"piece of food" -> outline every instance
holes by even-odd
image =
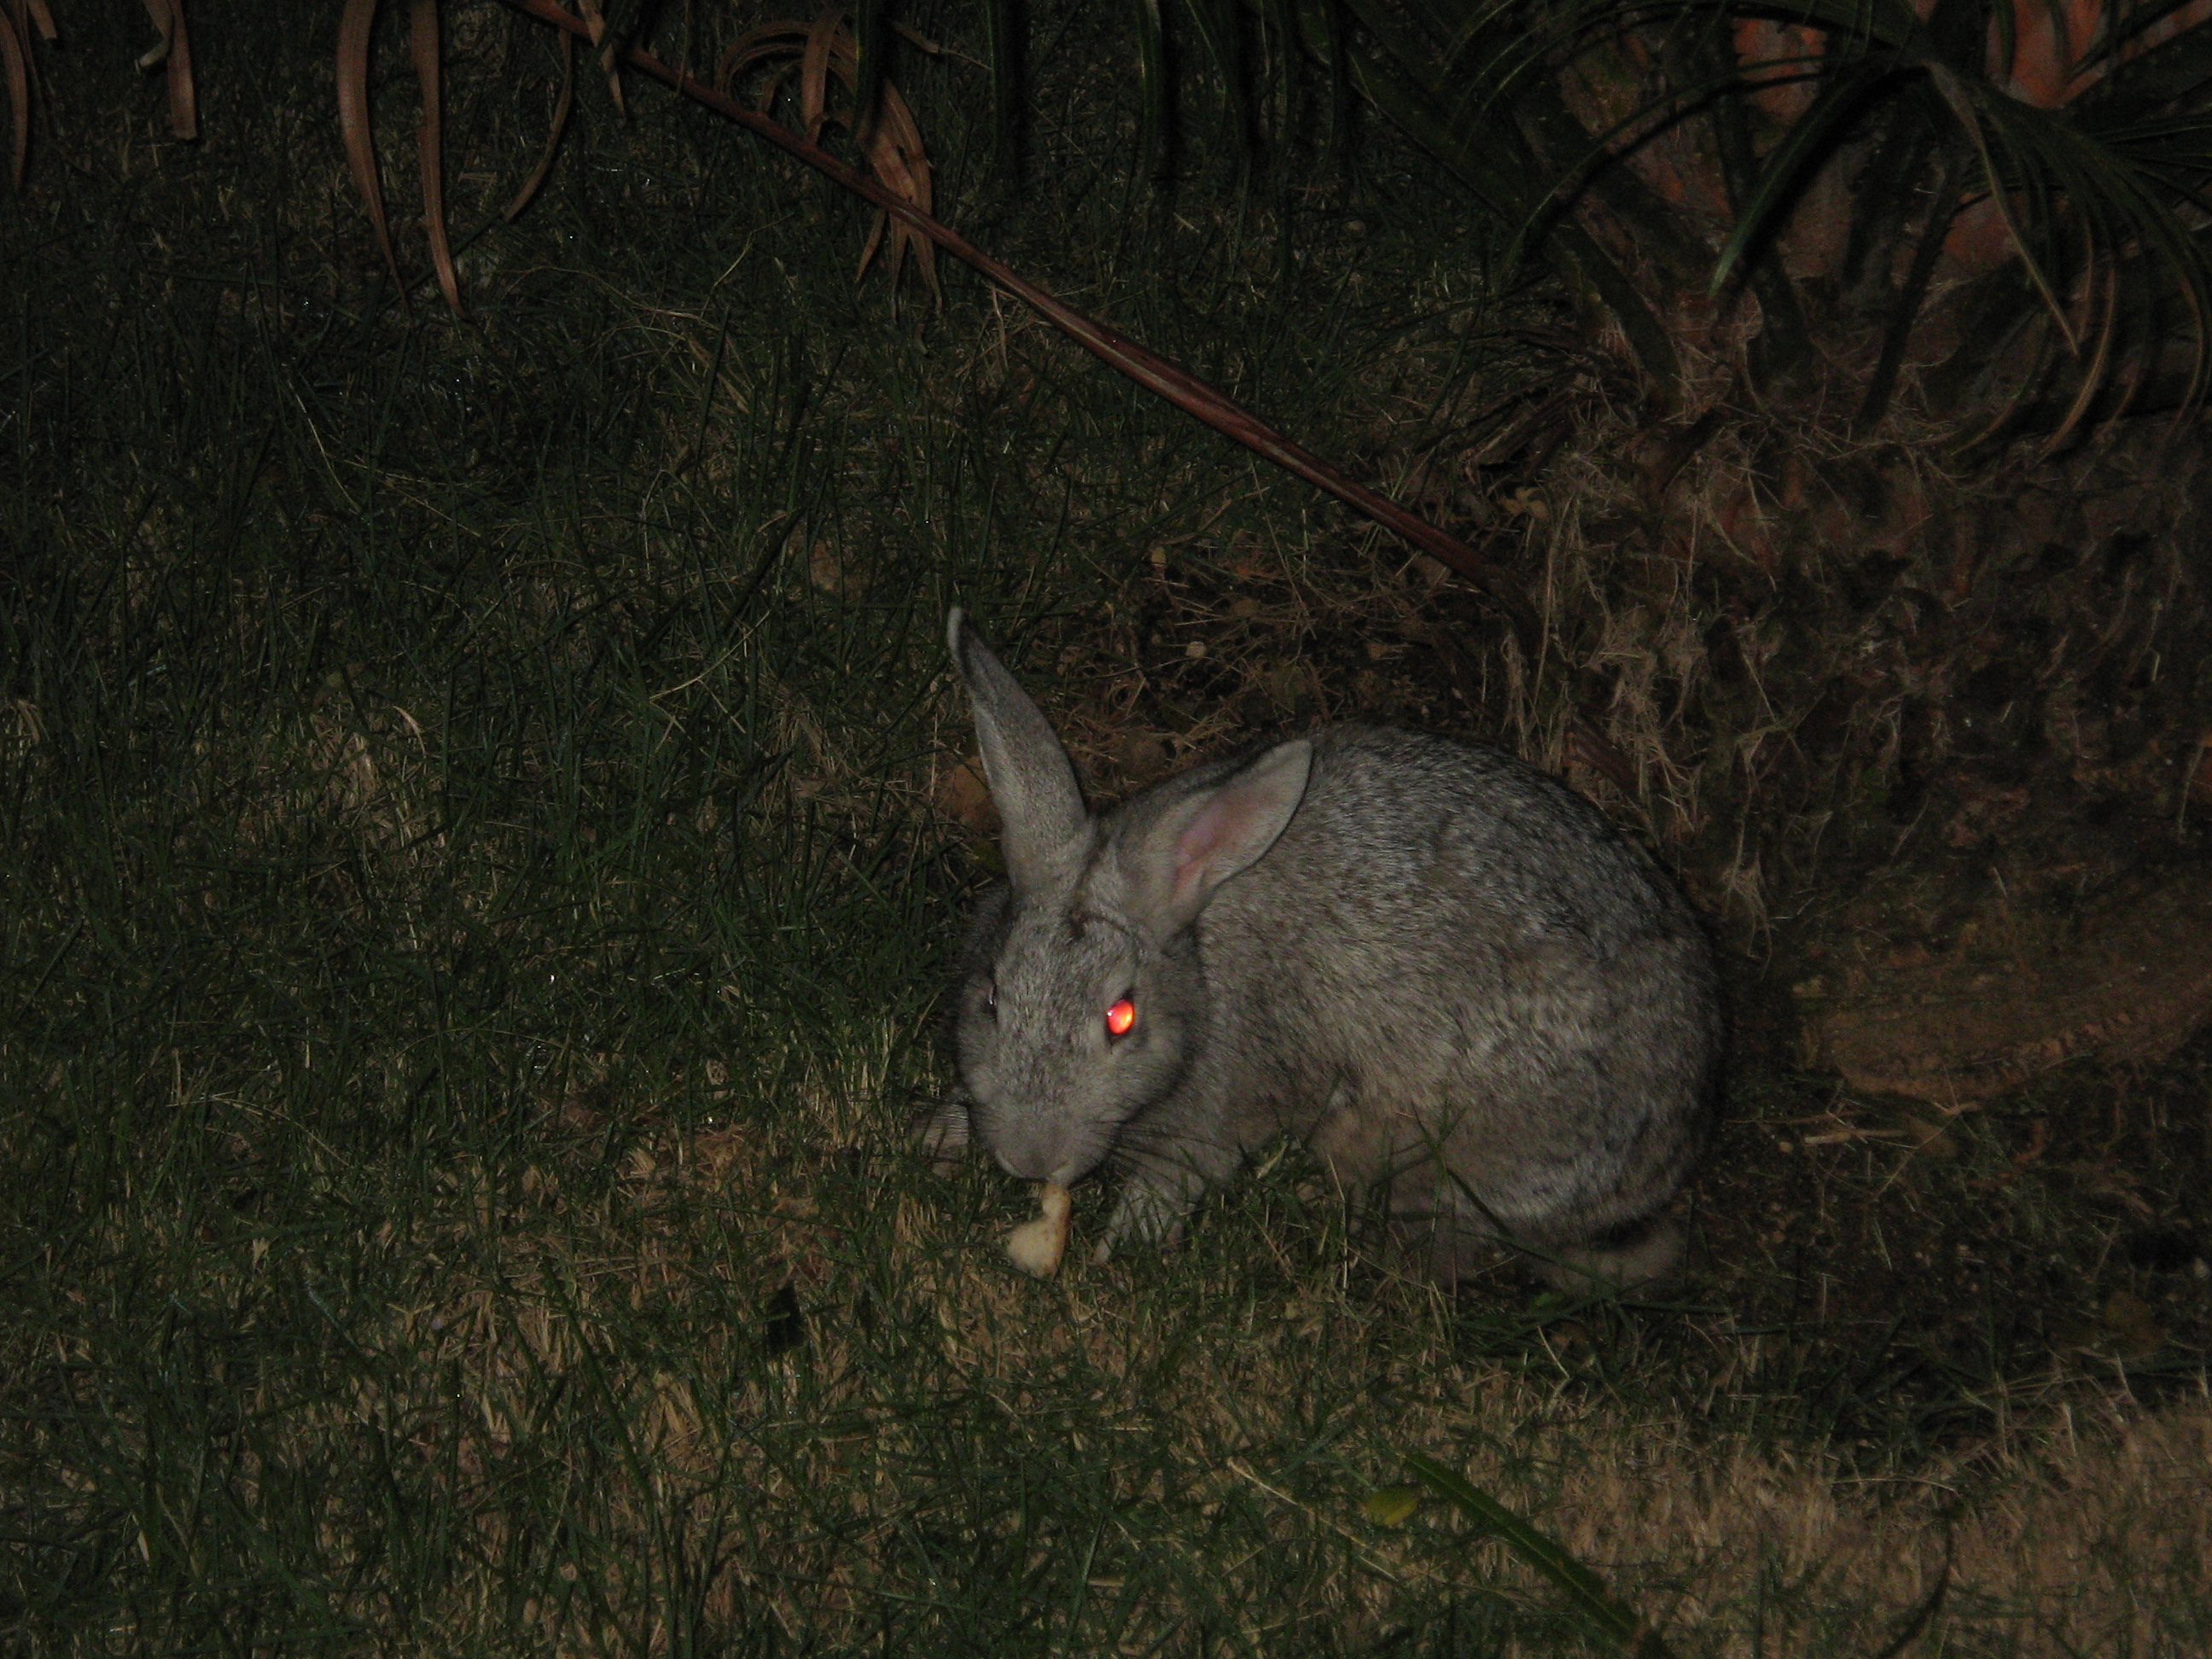
[[[1072,1207],[1069,1188],[1056,1182],[1046,1182],[1039,1191],[1040,1216],[1012,1230],[1005,1243],[1009,1259],[1023,1272],[1040,1279],[1054,1276],[1062,1259],[1069,1237]]]

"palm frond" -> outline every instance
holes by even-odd
[[[1528,223],[1546,184],[1522,133],[1503,114],[1455,97],[1432,55],[1436,48],[1371,0],[1343,0],[1344,5],[1372,35],[1378,50],[1373,56],[1347,54],[1344,68],[1358,94],[1437,160],[1470,194],[1508,222]],[[1630,276],[1583,228],[1566,216],[1549,220],[1535,242],[1568,284],[1592,297],[1619,325],[1641,370],[1662,407],[1671,403],[1680,383],[1680,358],[1666,328]],[[1324,0],[1307,0],[1299,16],[1310,50],[1328,42]]]
[[[24,39],[17,16],[14,10],[0,7],[0,73],[4,75],[11,109],[13,133],[11,176],[15,187],[21,191],[26,177],[29,148],[31,104],[30,54],[27,40]]]
[[[379,250],[404,301],[406,289],[390,234],[368,106],[370,48],[378,0],[346,0],[340,18],[336,55],[336,93],[341,137],[350,173]]]
[[[2114,41],[2091,56],[2087,66],[2104,70],[2075,101],[2084,122],[2124,121],[2141,118],[2185,100],[2201,100],[2212,89],[2212,30],[2198,27],[2129,53],[2130,41]]]
[[[933,168],[917,122],[898,87],[886,77],[880,84],[872,112],[860,102],[863,77],[860,45],[842,9],[830,6],[809,24],[789,20],[758,26],[735,40],[720,58],[714,84],[726,95],[757,75],[763,77],[757,101],[764,112],[789,81],[797,79],[799,123],[810,143],[818,143],[826,128],[836,125],[851,131],[877,180],[924,216],[933,211]],[[856,275],[865,274],[881,250],[889,247],[888,268],[895,283],[909,258],[933,294],[938,289],[933,244],[902,219],[879,213],[862,250]],[[842,110],[830,97],[832,82],[843,88],[847,100]]]
[[[575,74],[575,36],[564,33],[561,36],[562,76],[546,140],[541,149],[538,160],[501,216],[508,222],[516,219],[535,198],[550,173],[574,107]]]
[[[1998,181],[2033,203],[2049,223],[2037,228],[2048,243],[2069,228],[2081,241],[2080,280],[2085,294],[2130,264],[2145,264],[2181,296],[2192,324],[2192,364],[2185,403],[2192,404],[2202,396],[2207,365],[2207,319],[2212,317],[2212,259],[2201,229],[2182,210],[2212,172],[2212,158],[2205,142],[2212,129],[2204,118],[2093,130],[2081,123],[2015,102],[1993,106],[1991,129],[2001,135],[2013,175]]]
[[[2191,21],[2177,0],[2116,1],[2089,40],[2062,0],[1938,0],[1923,18],[1910,0],[1799,0],[1786,7],[1735,0],[1568,0],[1531,16],[1492,0],[1351,0],[1382,73],[1417,88],[1369,95],[1494,206],[1516,210],[1531,246],[1564,203],[1596,203],[1618,215],[1619,173],[1653,134],[1710,118],[1735,209],[1702,283],[1710,296],[1751,272],[1775,324],[1771,295],[1790,301],[1765,250],[1823,170],[1886,131],[1900,136],[1879,153],[1916,167],[1961,145],[1969,165],[1938,167],[1939,194],[1917,210],[1890,192],[1908,180],[1870,179],[1854,205],[1860,225],[1850,240],[1863,279],[1886,284],[1881,352],[1865,391],[1862,414],[1882,409],[1959,210],[1979,202],[2002,228],[2004,246],[2070,368],[2058,434],[2078,428],[2129,351],[2166,349],[2147,335],[2126,346],[2123,293],[2173,295],[2192,338],[2187,402],[2203,394],[2212,269],[2203,232],[2212,162],[2212,28]],[[1656,86],[1565,153],[1553,142],[1545,183],[1498,178],[1471,155],[1528,155],[1510,141],[1543,127],[1570,128],[1550,88],[1564,65],[1587,61],[1640,64]],[[1815,47],[1800,56],[1747,60],[1724,47],[1725,69],[1701,73],[1696,61],[1725,24],[1769,20],[1817,32]],[[1779,76],[1815,83],[1814,96],[1784,118],[1767,106],[1764,139],[1755,150],[1729,106],[1772,89]],[[1865,265],[1869,249],[1896,247],[1909,217],[1921,225],[1905,267]]]
[[[183,0],[145,0],[146,9],[161,37],[159,43],[138,59],[141,69],[164,68],[167,75],[172,135],[180,140],[191,140],[198,136],[198,98],[190,35]],[[58,37],[52,17],[41,0],[34,0],[29,11],[44,40],[50,44]]]
[[[465,315],[447,229],[443,184],[443,99],[439,0],[412,0],[410,14],[410,54],[422,101],[416,149],[426,227],[436,278],[450,310],[457,316]]]
[[[1765,234],[1797,196],[1807,172],[1869,99],[1893,73],[1885,63],[1865,60],[1828,79],[1813,106],[1792,125],[1738,208],[1735,228],[1716,258],[1706,292],[1717,295],[1735,272],[1747,249]],[[1814,59],[1802,58],[1780,61],[1808,65]]]
[[[2123,62],[2132,62],[2159,50],[2160,46],[2187,37],[2185,33],[2176,33],[2159,42],[2147,39],[2160,25],[2195,3],[2191,0],[2110,0],[2100,18],[2097,35],[2081,56],[2079,67],[2085,74],[2110,70]]]

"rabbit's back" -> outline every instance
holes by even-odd
[[[1267,855],[1223,889],[1199,922],[1210,1011],[1212,1061],[1235,1076],[1227,1091],[1251,1103],[1241,1136],[1297,1131],[1350,1180],[1388,1186],[1395,1211],[1480,1234],[1498,1220],[1528,1242],[1571,1246],[1645,1218],[1677,1188],[1701,1138],[1720,1042],[1711,947],[1680,893],[1594,806],[1556,781],[1501,750],[1380,728],[1338,727],[1316,734],[1305,799]]]

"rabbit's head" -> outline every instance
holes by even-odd
[[[1296,811],[1307,784],[1311,745],[1294,739],[1241,760],[1197,768],[1138,796],[1102,819],[1085,810],[1068,757],[1040,711],[956,609],[947,628],[951,653],[970,696],[987,781],[1000,816],[1007,884],[986,900],[967,953],[954,1023],[959,1072],[970,1103],[970,1127],[1008,1172],[1020,1177],[1073,1182],[1094,1170],[1113,1152],[1125,1127],[1174,1088],[1206,1040],[1207,990],[1194,924],[1218,887],[1265,854]]]

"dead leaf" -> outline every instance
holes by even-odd
[[[1423,1494],[1419,1487],[1411,1485],[1393,1485],[1371,1491],[1362,1501],[1362,1510],[1367,1519],[1376,1525],[1392,1527],[1401,1526],[1419,1508]]]
[[[936,797],[939,808],[973,836],[981,838],[995,838],[1001,824],[978,758],[969,758],[946,772],[939,786]]]
[[[1958,1155],[1957,1143],[1947,1133],[1942,1124],[1916,1115],[1902,1114],[1897,1119],[1895,1127],[1915,1154],[1937,1160],[1950,1160]]]
[[[2167,1334],[2156,1320],[2154,1309],[2146,1300],[2126,1291],[2118,1291],[2109,1296],[2101,1311],[2103,1327],[2109,1334],[2109,1346],[2124,1358],[2144,1358],[2165,1344]]]
[[[1163,774],[1171,763],[1167,743],[1159,734],[1146,731],[1128,731],[1116,738],[1112,745],[1112,753],[1117,767],[1131,782],[1143,782]]]
[[[191,141],[198,136],[196,86],[192,70],[190,36],[181,0],[144,0],[148,15],[161,34],[159,45],[141,57],[137,64],[143,70],[167,65],[172,135],[180,140]],[[33,15],[39,20],[41,36],[51,43],[55,38],[52,16],[34,1]]]
[[[863,595],[872,586],[872,577],[857,560],[827,539],[817,539],[811,546],[808,566],[810,580],[817,589],[837,598],[849,599]]]

